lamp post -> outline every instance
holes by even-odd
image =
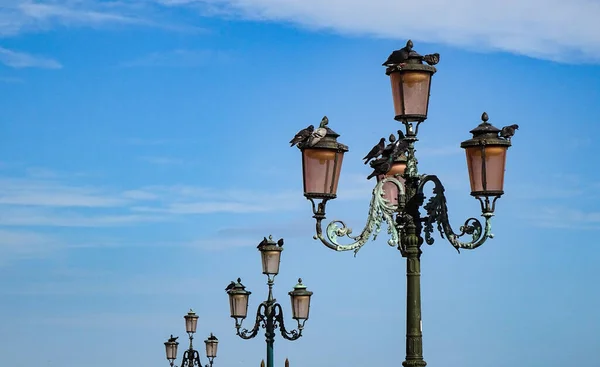
[[[180,367],[201,367],[203,366],[200,360],[199,353],[193,346],[193,335],[196,333],[198,317],[191,309],[184,317],[186,326],[186,331],[189,337],[189,348],[184,353]],[[206,367],[212,366],[214,359],[217,355],[218,339],[211,333],[209,337],[205,341],[206,355],[209,361]],[[178,337],[174,337],[171,335],[167,342],[164,343],[166,351],[166,357],[172,367],[174,366],[174,362],[177,357],[177,351],[179,343],[177,341]]]
[[[322,227],[327,201],[335,199],[344,154],[349,148],[336,140],[340,136],[328,127],[328,120],[325,116],[316,130],[311,126],[300,131],[290,143],[298,146],[302,154],[304,194],[311,203],[316,225],[315,239],[319,239],[325,246],[336,251],[354,250],[355,255],[372,236],[375,240],[383,221],[388,225],[388,244],[399,249],[401,255],[407,259],[407,289],[406,358],[402,366],[424,367],[426,363],[423,358],[422,343],[420,281],[420,267],[421,245],[425,242],[431,246],[433,242],[434,223],[442,238],[446,238],[457,250],[477,248],[493,236],[491,232],[491,219],[494,214],[496,200],[503,195],[503,187],[506,152],[511,144],[510,140],[519,125],[509,125],[500,130],[490,124],[486,112],[482,116],[482,123],[471,131],[473,137],[461,143],[466,153],[472,195],[480,202],[484,225],[477,218],[468,218],[456,233],[449,224],[447,204],[442,183],[436,175],[422,175],[418,173],[415,145],[420,124],[427,119],[431,79],[436,70],[433,66],[439,62],[439,53],[422,56],[412,50],[413,43],[409,40],[404,48],[393,52],[384,64],[391,81],[395,119],[403,124],[404,131],[398,129],[398,137],[392,134],[387,145],[384,138],[365,156],[365,165],[368,161],[373,171],[367,178],[377,177],[377,182],[373,190],[367,222],[361,233],[354,236],[351,229],[342,221],[336,220],[328,224],[324,232]],[[430,182],[434,184],[433,194],[425,205],[424,186]],[[339,244],[338,237],[349,237],[353,242],[349,244]],[[470,241],[460,241],[463,235],[471,236]],[[421,215],[420,208],[424,209],[425,215]]]
[[[272,290],[275,276],[279,273],[280,260],[283,249],[283,238],[275,243],[270,235],[268,240],[266,236],[257,247],[261,254],[263,274],[267,275],[268,295],[267,300],[262,302],[258,307],[256,314],[255,323],[251,330],[241,329],[243,320],[247,317],[248,302],[251,292],[247,291],[239,278],[228,285],[226,289],[229,299],[231,317],[235,319],[236,334],[243,339],[250,339],[256,336],[261,326],[265,329],[265,333],[267,348],[267,367],[273,367],[273,347],[276,328],[279,328],[283,338],[293,341],[301,337],[305,322],[309,317],[310,302],[313,292],[307,290],[300,278],[294,289],[288,293],[290,297],[292,309],[292,318],[297,321],[298,329],[289,331],[285,328],[282,308],[273,296]]]

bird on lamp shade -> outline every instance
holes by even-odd
[[[385,148],[385,138],[381,138],[378,144],[373,147],[369,152],[363,159],[365,160],[364,164],[368,164],[370,160],[375,158],[382,154],[382,153]]]
[[[519,128],[520,127],[516,124],[511,125],[507,126],[506,126],[501,129],[500,136],[501,137],[510,141],[512,137]]]
[[[177,342],[175,341],[179,338],[177,337],[173,337],[172,333],[170,337],[168,340],[168,342],[172,343],[173,342]]]
[[[323,138],[324,138],[327,133],[327,130],[326,125],[327,127],[329,121],[327,117],[328,116],[324,116],[321,121],[319,128],[318,128],[312,132],[305,144],[306,147],[311,147],[315,145]]]
[[[291,146],[293,146],[305,141],[313,133],[314,129],[314,125],[311,124],[306,128],[303,129],[298,132],[290,142]]]

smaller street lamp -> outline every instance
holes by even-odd
[[[242,328],[242,322],[247,316],[248,303],[251,292],[247,291],[239,278],[228,285],[226,289],[229,299],[231,317],[235,319],[236,334],[243,339],[252,339],[257,335],[260,327],[265,328],[265,332],[267,347],[267,367],[273,367],[273,347],[276,327],[280,330],[282,337],[292,341],[301,337],[305,322],[309,317],[310,302],[313,292],[308,291],[300,278],[294,289],[288,293],[290,297],[293,317],[297,321],[298,329],[289,331],[285,328],[282,308],[273,296],[272,290],[274,283],[274,278],[279,272],[280,259],[283,248],[283,238],[275,243],[270,235],[262,241],[257,247],[261,254],[263,274],[267,275],[269,291],[267,300],[262,302],[258,307],[254,327],[250,330]]]
[[[184,316],[186,328],[189,338],[189,348],[184,353],[180,367],[202,367],[198,351],[193,348],[193,334],[196,333],[198,317],[191,308],[187,315]],[[164,344],[165,345],[166,357],[169,362],[171,367],[175,367],[174,362],[177,357],[177,351],[179,343],[177,340],[179,338],[172,335]],[[209,361],[206,367],[212,367],[214,359],[217,355],[218,339],[211,333],[209,337],[205,341],[206,355]]]

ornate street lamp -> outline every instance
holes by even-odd
[[[506,153],[518,125],[510,125],[498,130],[488,122],[488,115],[483,112],[481,124],[471,131],[474,137],[461,143],[466,152],[472,195],[480,201],[484,225],[476,218],[468,218],[458,233],[453,230],[448,221],[448,210],[442,184],[436,175],[419,175],[414,147],[420,124],[427,119],[431,79],[436,70],[433,66],[439,62],[439,53],[422,56],[412,50],[413,43],[409,40],[404,48],[393,52],[385,63],[386,74],[390,76],[395,113],[395,119],[404,125],[404,131],[398,129],[398,137],[392,134],[387,145],[384,138],[364,157],[374,171],[366,178],[377,178],[370,205],[368,220],[362,232],[354,237],[352,231],[343,221],[336,220],[328,224],[324,232],[322,226],[327,202],[336,197],[333,188],[337,188],[343,153],[349,149],[337,141],[339,135],[334,133],[322,123],[320,128],[326,128],[326,133],[310,127],[299,132],[290,143],[297,146],[302,152],[304,195],[311,202],[316,225],[315,239],[319,239],[325,246],[337,251],[353,250],[355,255],[372,235],[374,240],[383,222],[387,223],[389,236],[388,244],[398,248],[402,256],[407,258],[407,294],[406,357],[403,366],[425,366],[422,349],[420,281],[420,267],[421,245],[425,242],[431,246],[433,242],[434,223],[442,238],[446,238],[456,249],[475,249],[494,236],[491,232],[491,219],[494,214],[496,200],[504,193],[503,188]],[[307,161],[306,155],[320,156],[322,152],[337,153],[339,165],[319,170],[314,169],[315,161]],[[433,194],[425,205],[424,186],[431,181],[434,185]],[[354,242],[349,244],[339,244],[338,237],[349,237]],[[463,235],[471,235],[470,241],[461,242]],[[425,216],[421,215],[420,208],[424,208]]]
[[[196,333],[198,317],[191,309],[186,316],[184,316],[186,328],[189,338],[189,348],[184,353],[180,367],[201,367],[203,366],[200,360],[199,353],[193,346],[193,334]],[[214,359],[217,355],[218,339],[211,333],[209,337],[205,341],[206,355],[209,361],[206,367],[212,366]],[[174,362],[177,357],[177,351],[179,343],[177,341],[178,337],[174,337],[172,336],[164,343],[166,351],[166,357],[172,367],[174,366]]]
[[[261,253],[263,272],[268,277],[268,298],[259,305],[256,314],[255,324],[251,330],[242,329],[242,323],[247,315],[248,302],[251,292],[247,291],[239,278],[228,285],[226,289],[229,299],[231,317],[235,319],[236,334],[243,339],[250,339],[256,336],[261,326],[265,329],[267,348],[267,367],[273,367],[273,347],[276,327],[280,329],[282,337],[288,340],[296,340],[301,337],[305,322],[309,318],[310,300],[313,292],[307,290],[301,279],[289,294],[291,302],[293,317],[297,322],[298,330],[289,331],[285,328],[282,307],[273,297],[272,291],[275,276],[279,273],[279,265],[283,242],[283,238],[275,243],[270,235],[262,241],[257,247]]]

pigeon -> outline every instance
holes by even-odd
[[[301,143],[307,139],[311,134],[314,130],[314,126],[311,124],[306,128],[299,131],[290,142],[291,146]]]
[[[327,116],[324,116],[320,124],[319,128],[318,128],[312,132],[312,133],[308,138],[305,144],[305,146],[310,147],[314,146],[316,144],[327,134],[327,130],[325,126],[328,124],[328,120]]]
[[[393,159],[384,157],[376,160],[372,161],[370,165],[374,170],[367,178],[368,180],[372,178],[373,177],[380,175],[385,174],[390,170],[392,165]]]
[[[227,286],[225,290],[227,291],[234,288],[236,283],[234,281],[230,281],[232,282]]]
[[[399,139],[395,142],[391,156],[394,160],[396,158],[407,150],[408,148],[409,143],[405,140],[405,136],[401,130],[398,130]]]
[[[399,50],[393,51],[388,58],[381,66],[392,66],[397,65],[403,63],[407,61],[412,50],[413,44],[412,40],[408,40],[406,46]]]
[[[284,242],[283,238],[282,238],[278,240],[277,243],[278,246],[281,247],[283,246]]]
[[[177,342],[175,341],[179,338],[177,337],[173,337],[172,333],[170,337],[168,340],[168,342]]]
[[[439,62],[440,58],[440,57],[439,53],[433,53],[435,54],[431,54],[423,56],[423,61],[424,61],[429,65],[435,65]]]
[[[515,133],[515,131],[519,129],[519,126],[517,124],[513,124],[513,125],[506,126],[501,129],[500,136],[510,141],[512,137]]]
[[[261,249],[259,248],[268,244],[268,241],[266,237],[264,237],[264,238],[259,244],[257,247],[257,248]]]
[[[370,151],[363,159],[365,160],[364,164],[367,164],[370,160],[375,158],[381,154],[385,148],[385,138],[381,138],[378,144],[373,147]]]

